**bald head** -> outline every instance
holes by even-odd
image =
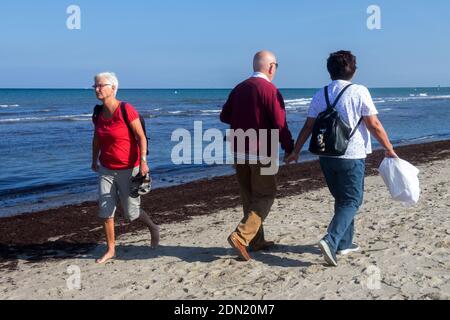
[[[263,73],[268,76],[270,80],[272,80],[275,74],[276,68],[275,64],[277,63],[277,59],[273,53],[269,51],[264,50],[256,53],[253,60],[253,66],[254,72],[259,72]]]
[[[272,52],[263,50],[265,51],[260,51],[255,54],[253,61],[253,67],[255,72],[261,72],[268,71],[269,68],[271,63],[276,63],[276,58],[274,54]]]

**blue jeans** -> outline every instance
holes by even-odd
[[[347,159],[324,157],[320,157],[320,164],[329,189],[335,199],[334,216],[328,228],[328,233],[325,237],[334,252],[349,248],[352,243],[354,231],[354,219],[357,212],[363,201],[365,164],[365,159]]]

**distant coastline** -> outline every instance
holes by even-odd
[[[230,90],[234,87],[224,88],[220,87],[214,88],[206,88],[184,87],[166,87],[156,88],[158,87],[151,88],[121,87],[120,90]],[[0,88],[0,90],[92,90],[92,87],[58,87],[54,88],[50,87],[34,87],[30,88],[18,87],[8,88]],[[450,85],[446,86],[441,86],[438,85],[434,86],[368,86],[369,89],[427,89],[450,89]],[[280,87],[277,89],[284,90],[316,90],[323,87],[323,85],[313,87]],[[356,80],[355,83],[359,83]]]

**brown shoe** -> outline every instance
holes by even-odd
[[[240,242],[236,237],[234,233],[233,233],[228,237],[228,241],[230,245],[230,246],[237,250],[238,253],[241,258],[246,261],[250,260],[251,258],[248,253],[246,247],[240,243]]]
[[[256,244],[250,247],[250,250],[253,251],[267,250],[274,246],[276,244],[272,241],[268,241],[264,240],[265,241]]]

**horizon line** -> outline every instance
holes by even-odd
[[[123,90],[231,90],[235,87],[225,88],[221,87],[213,88],[191,87],[164,87],[155,87],[153,88],[119,88],[118,91]],[[66,87],[68,88],[61,87],[57,88],[53,87],[11,87],[13,88],[2,87],[0,90],[94,90],[91,88],[87,87]],[[367,88],[372,89],[407,89],[414,88],[418,89],[443,88],[450,88],[450,86],[443,86],[437,85],[439,86],[391,86],[393,87],[385,86],[367,86]],[[308,90],[318,89],[322,88],[322,86],[318,87],[276,87],[281,90],[286,89],[288,90],[293,89],[304,89]]]

